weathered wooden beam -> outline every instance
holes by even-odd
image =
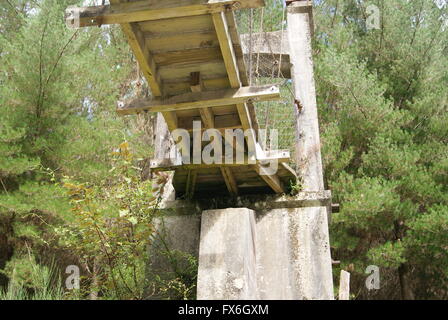
[[[219,13],[212,14],[213,21],[218,39],[220,44],[221,50],[226,68],[229,77],[230,83],[232,88],[237,88],[241,86],[241,82],[238,69],[237,60],[233,46],[230,36],[227,21],[225,16],[223,12]]]
[[[154,96],[161,96],[162,94],[160,77],[158,73],[156,64],[149,50],[146,46],[146,43],[143,34],[137,25],[128,23],[122,23],[121,27],[128,40],[128,42],[134,54],[143,74],[147,80],[150,87],[151,91]],[[111,6],[115,7],[120,5],[122,0],[110,0]]]
[[[189,169],[201,169],[223,167],[228,167],[249,166],[254,165],[252,160],[248,160],[247,155],[242,163],[238,163],[235,161],[231,163],[227,163],[225,158],[222,159],[221,163],[217,163],[207,164],[203,163],[199,164],[187,164],[183,163],[183,164],[178,163],[178,159],[162,159],[164,160],[156,159],[152,160],[150,168],[154,171],[170,171],[175,170],[180,168]],[[265,168],[261,165],[269,161],[276,161],[280,164],[290,162],[290,157],[289,152],[285,150],[280,150],[275,154],[271,154],[270,158],[261,159],[257,159],[257,163],[255,166],[262,168]],[[263,172],[262,169],[257,170],[257,172]]]
[[[228,190],[231,195],[234,196],[238,195],[238,185],[232,171],[231,172],[231,168],[227,167],[220,167],[221,172],[222,174]]]
[[[222,175],[230,194],[234,195],[238,194],[238,188],[235,181],[233,174],[230,169],[226,168],[220,168]],[[215,117],[213,113],[212,108],[203,108],[199,109],[201,119],[206,129],[215,128]],[[202,92],[204,88],[202,78],[200,72],[195,72],[191,74],[190,85],[192,92]],[[188,192],[189,188],[188,181],[190,179],[187,179],[187,198],[193,196],[194,190]]]
[[[239,118],[238,114],[227,114],[223,115],[214,115],[214,124],[213,128],[219,130],[223,135],[226,129],[241,129],[242,127]],[[191,117],[187,118],[179,118],[179,127],[183,128],[192,133],[193,127],[193,121],[200,119],[197,117]],[[201,130],[204,131],[208,128],[202,127]]]
[[[205,128],[209,129],[215,127],[214,115],[212,110],[209,106],[208,108],[203,108],[199,109],[200,115]],[[204,88],[202,78],[200,74],[200,72],[193,72],[191,75],[190,83],[190,87],[192,92],[202,92]]]
[[[241,86],[241,79],[239,71],[238,62],[231,36],[226,16],[223,12],[212,16],[215,28],[217,34],[228,75],[231,87],[233,88],[237,88]],[[267,176],[265,171],[260,164],[255,164],[253,167],[256,172],[262,175],[262,179],[277,193],[283,193],[284,189],[277,175],[273,175]],[[237,108],[240,118],[243,130],[253,129],[252,119],[247,103],[237,103]],[[254,135],[253,130],[251,135],[246,137],[248,144],[254,145],[256,150],[255,157],[258,157],[257,153],[261,151],[257,142],[255,134]]]
[[[277,175],[275,173],[274,175],[270,174],[269,173],[266,168],[259,164],[253,166],[254,169],[267,184],[277,193],[284,193],[284,187],[281,181]]]
[[[244,87],[236,89],[219,90],[203,92],[197,92],[184,94],[168,98],[144,99],[138,99],[126,105],[119,103],[118,114],[123,115],[133,114],[145,111],[154,112],[163,112],[187,110],[230,105],[245,103],[249,101],[266,101],[275,100],[280,98],[280,94],[278,86],[272,85]]]
[[[197,170],[193,169],[192,169],[188,171],[188,174],[186,184],[186,188],[185,195],[187,199],[192,199],[194,195],[197,178],[197,174],[198,174]]]
[[[250,8],[255,8],[264,6],[264,0],[164,0],[148,0],[144,1],[127,2],[111,5],[83,7],[76,8],[72,6],[66,10],[66,21],[69,26],[85,27],[109,24],[120,24],[144,21],[176,18],[222,12],[239,9]]]
[[[192,72],[190,76],[190,87],[192,92],[199,92],[203,91],[203,83],[202,78],[200,72]]]

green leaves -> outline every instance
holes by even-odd
[[[331,233],[335,260],[341,258],[343,265],[357,265],[356,272],[362,273],[367,265],[374,264],[384,268],[388,282],[381,285],[384,297],[395,296],[400,266],[407,265],[402,270],[410,270],[412,286],[420,289],[416,294],[419,298],[440,297],[448,282],[447,272],[445,226],[448,204],[448,137],[447,132],[448,112],[448,56],[446,52],[448,33],[441,26],[446,20],[448,6],[439,9],[433,1],[368,1],[380,9],[381,29],[365,30],[366,2],[326,0],[317,5],[315,17],[317,22],[315,66],[326,182],[333,192],[336,201],[341,204],[341,212],[333,215]],[[369,294],[359,287],[360,297],[367,298]]]

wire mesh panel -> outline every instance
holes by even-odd
[[[240,10],[235,12],[238,30],[241,37],[241,43],[248,71],[249,80],[251,85],[275,84],[280,85],[281,99],[277,101],[255,103],[256,113],[260,129],[266,129],[268,138],[266,146],[268,150],[270,146],[269,136],[275,129],[278,134],[278,145],[273,147],[290,150],[294,159],[295,132],[294,99],[290,77],[290,63],[288,54],[289,49],[286,26],[286,8],[284,0],[265,0],[266,6],[262,8]]]

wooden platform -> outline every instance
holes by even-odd
[[[129,0],[110,0],[111,5],[85,8],[67,8],[67,24],[81,27],[115,23],[120,24],[147,80],[154,97],[149,100],[141,100],[126,102],[119,107],[117,112],[124,115],[148,111],[162,113],[170,131],[180,128],[192,131],[193,121],[201,121],[203,128],[257,130],[258,126],[253,103],[257,101],[272,100],[280,97],[278,88],[272,86],[250,87],[239,35],[237,29],[233,10],[244,8],[256,8],[264,5],[264,0],[241,0],[237,1],[219,0]],[[272,155],[262,150],[256,142],[258,137],[254,134],[247,137],[246,146],[251,143],[257,145],[254,162],[240,165],[222,166],[193,165],[185,166],[161,165],[163,159],[155,159],[154,170],[175,170],[174,185],[178,197],[202,197],[233,194],[276,193],[286,192],[291,181],[296,179],[295,173],[284,160],[285,153],[280,158],[279,171],[274,175],[264,175],[263,160],[274,159]]]

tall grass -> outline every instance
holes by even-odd
[[[0,290],[0,300],[62,300],[67,299],[63,289],[57,267],[54,263],[51,263],[49,267],[45,266],[41,266],[30,261],[33,272],[30,273],[30,279],[28,279],[32,286],[25,286],[22,282],[17,279],[15,271],[14,269],[8,286],[6,290]]]

